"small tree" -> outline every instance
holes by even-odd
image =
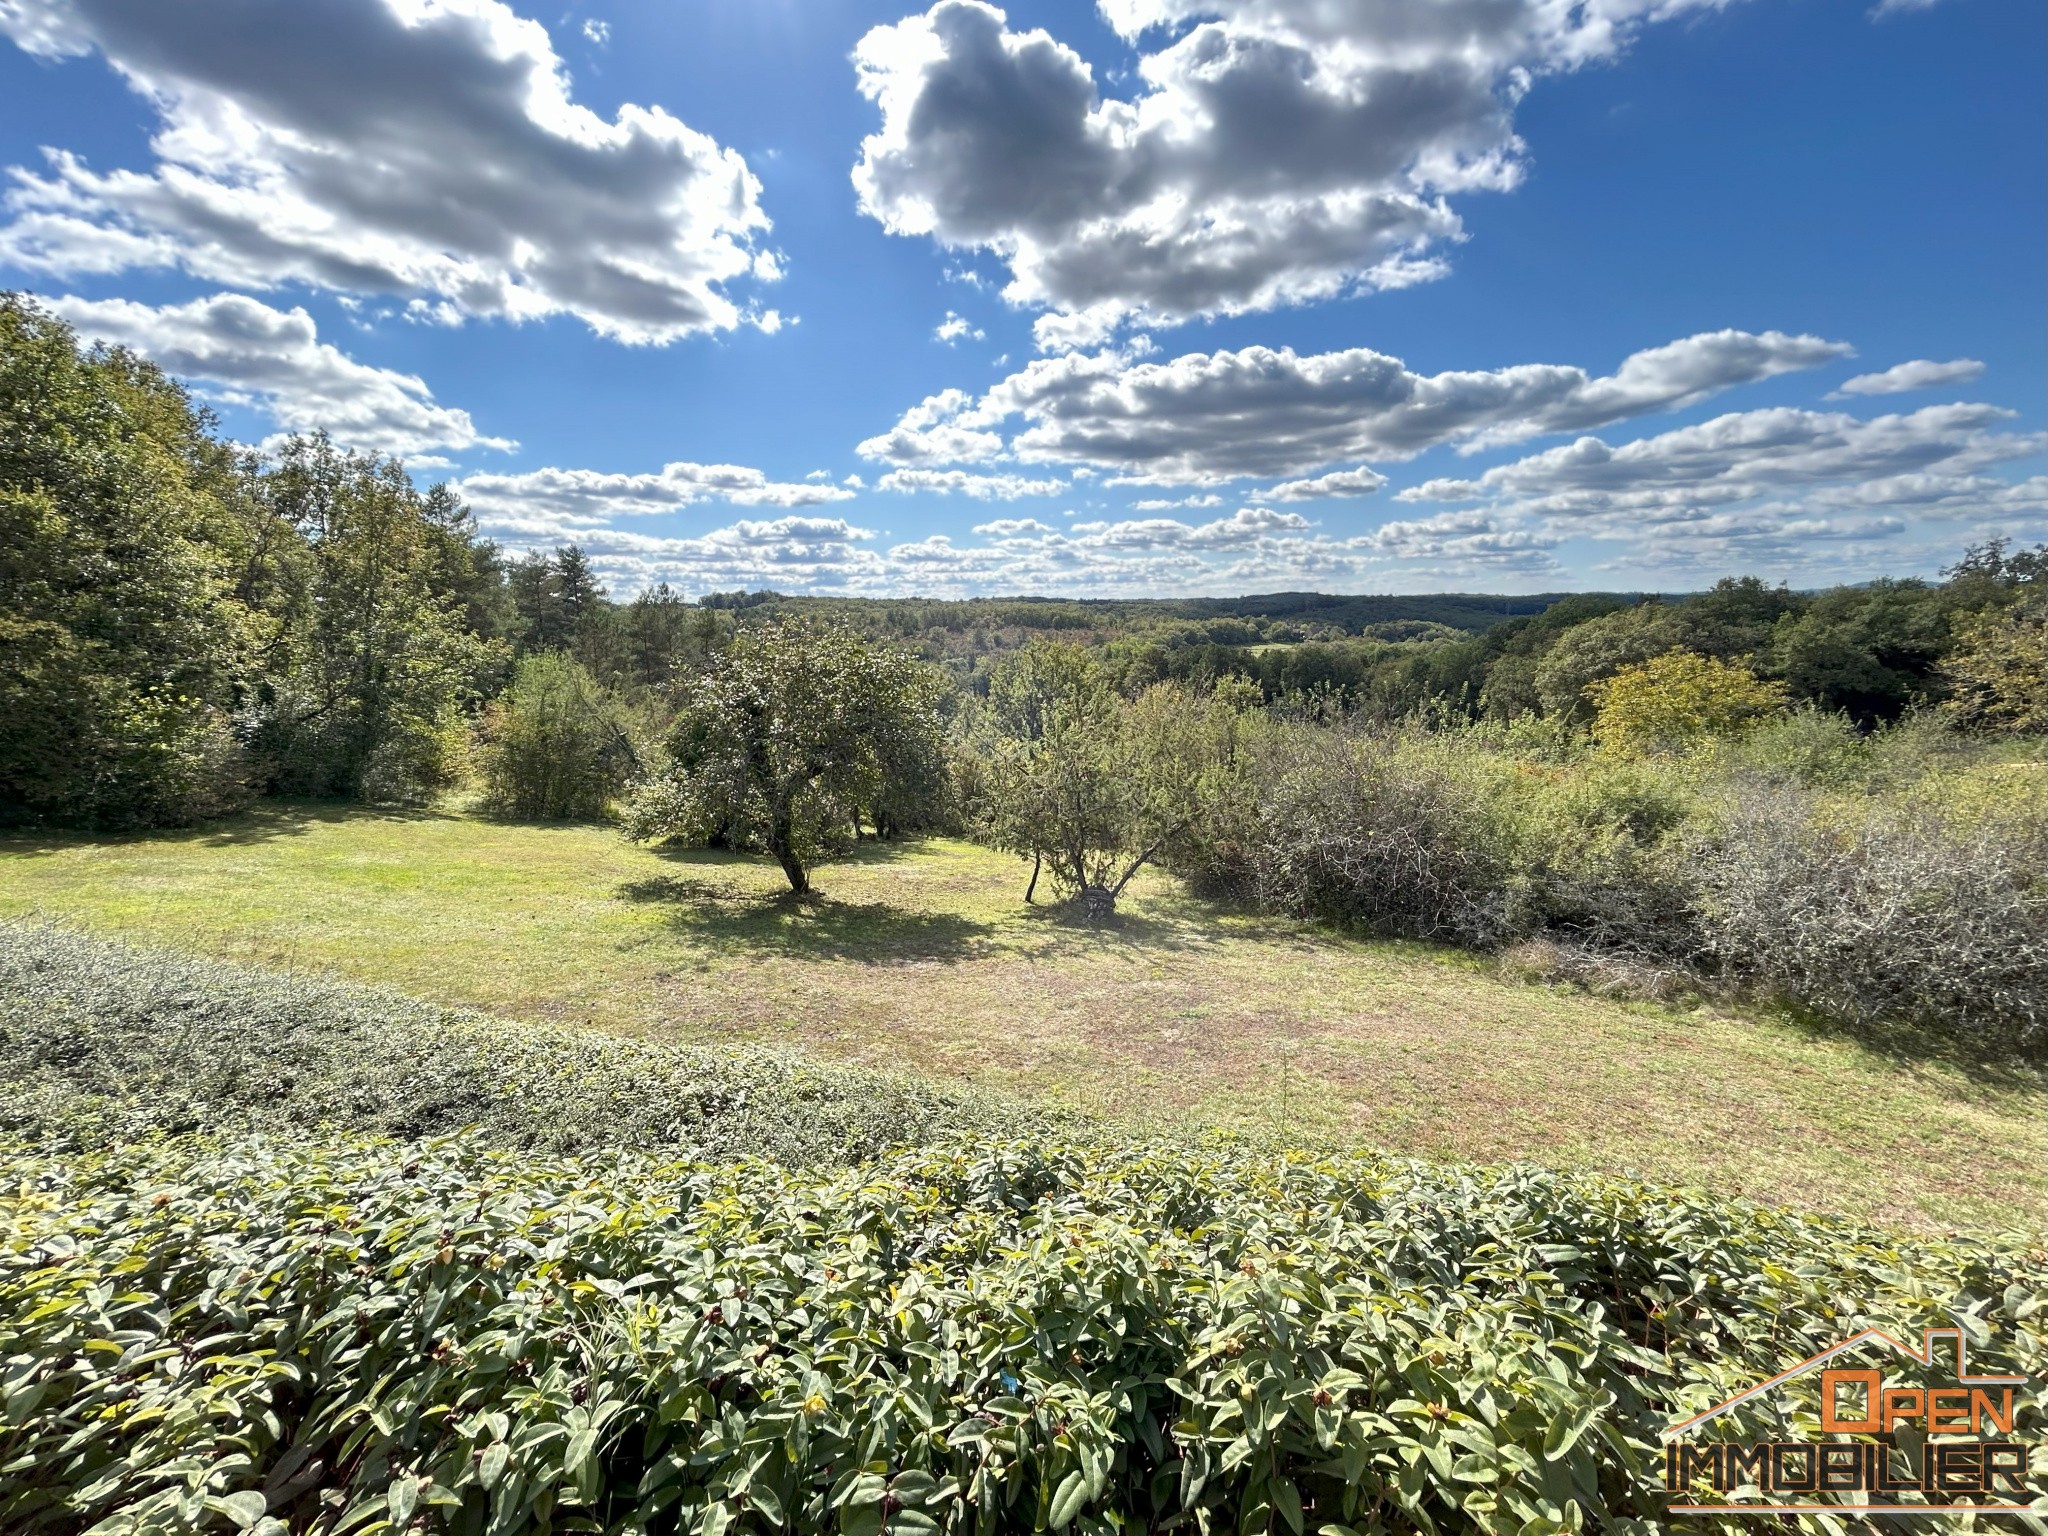
[[[809,891],[808,867],[849,828],[855,808],[875,805],[890,780],[890,765],[939,760],[938,680],[932,670],[903,653],[870,644],[845,628],[789,620],[741,632],[688,687],[665,749],[666,764],[637,798],[628,818],[628,835],[761,849],[775,858],[797,894]]]
[[[1056,896],[1079,905],[1089,917],[1106,917],[1137,872],[1198,826],[1218,802],[1234,764],[1248,683],[1199,697],[1180,685],[1160,684],[1133,702],[1117,696],[1093,658],[1077,646],[1046,644],[1029,646],[991,680],[987,835],[992,843],[1034,861],[1024,898],[1032,900],[1042,873],[1049,876]]]
[[[1686,650],[1673,650],[1639,664],[1628,666],[1587,689],[1597,711],[1593,733],[1604,747],[1629,756],[1665,747],[1683,746],[1710,736],[1736,734],[1784,707],[1788,695],[1784,684],[1763,680],[1744,668]]]
[[[638,765],[638,756],[622,708],[580,664],[558,652],[541,652],[522,658],[507,692],[485,713],[481,767],[487,807],[504,814],[529,819],[595,818],[604,814]]]
[[[1989,730],[2025,734],[2048,734],[2048,598],[2036,597],[2003,609],[1974,614],[1957,624],[1957,648],[1942,662],[1941,673],[1952,691],[1944,712],[1960,723]]]

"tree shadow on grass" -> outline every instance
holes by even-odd
[[[1043,952],[1049,957],[1108,951],[1167,951],[1185,953],[1213,948],[1217,932],[1192,916],[1179,917],[1119,910],[1105,918],[1089,919],[1071,904],[1038,903],[1022,909],[1021,918],[1033,927],[1046,946]]]
[[[1983,1088],[2038,1093],[2048,1086],[2048,1041],[2006,1034],[1971,1032],[1929,1023],[1892,1018],[1857,1023],[1835,1018],[1781,1000],[1767,1005],[1779,1021],[1814,1042],[1850,1042],[1904,1069],[1931,1064],[1953,1069],[1968,1085],[1965,1093]]]
[[[878,902],[845,902],[814,893],[764,892],[737,882],[710,877],[664,875],[622,884],[614,893],[624,901],[663,905],[674,931],[720,949],[762,951],[798,959],[836,959],[868,964],[965,961],[989,951],[995,930],[988,924],[956,915],[907,910]]]
[[[371,821],[421,822],[460,819],[451,812],[430,807],[368,805],[358,802],[338,800],[264,800],[232,815],[183,827],[160,827],[129,831],[11,829],[0,833],[0,851],[38,854],[56,852],[89,844],[98,846],[148,844],[218,847],[251,845],[306,835],[318,826]]]

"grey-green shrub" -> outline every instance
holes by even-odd
[[[1932,1027],[1981,1052],[2040,1056],[2048,1042],[2048,761],[2037,748],[1974,744],[1920,718],[1866,737],[1838,717],[1808,713],[1773,724],[1745,743],[1714,742],[1693,753],[1630,760],[1512,728],[1331,727],[1269,719],[1258,727],[1236,803],[1178,853],[1178,868],[1200,887],[1271,911],[1326,920],[1377,935],[1429,939],[1492,950],[1537,939],[1583,955],[1591,968],[1689,978],[1694,987],[1782,999],[1821,1017],[1862,1027],[1888,1019]]]
[[[10,1091],[0,1103],[0,1130],[88,1142],[196,1130],[294,1133],[325,1128],[402,1137],[436,1136],[472,1126],[486,1143],[559,1153],[605,1146],[711,1156],[757,1153],[793,1163],[844,1162],[948,1134],[1017,1135],[1070,1122],[998,1097],[764,1049],[687,1047],[499,1019],[320,978],[267,972],[145,950],[38,924],[0,923],[0,1060],[7,1064]]]
[[[1956,828],[1925,805],[1866,804],[1832,822],[1787,789],[1756,787],[1733,801],[1692,862],[1702,945],[1721,975],[1826,1014],[1865,1024],[1890,1017],[1938,1023],[1963,1035],[2027,1041],[2048,1027],[2048,831],[1993,827]]]

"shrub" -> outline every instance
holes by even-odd
[[[1251,805],[1227,824],[1235,829],[1208,848],[1197,879],[1210,889],[1235,890],[1267,910],[1323,919],[1378,934],[1492,946],[1510,935],[1506,908],[1512,841],[1487,771],[1502,765],[1469,757],[1444,738],[1403,738],[1395,733],[1336,731],[1298,723],[1271,728],[1254,739],[1249,777]]]
[[[1542,970],[1613,990],[1635,975],[1658,996],[1692,987],[1771,996],[1856,1027],[1888,1018],[1933,1026],[1978,1051],[2039,1054],[2048,1003],[2048,785],[2038,750],[1973,743],[1920,716],[1868,737],[1840,717],[1807,712],[1768,723],[1749,739],[1715,738],[1693,753],[1639,758],[1576,750],[1549,734],[1532,744],[1522,726],[1372,730],[1269,721],[1249,731],[1249,764],[1235,803],[1177,865],[1201,887],[1278,913],[1322,919],[1377,935],[1435,940],[1491,950],[1532,943]]]
[[[1893,800],[1863,801],[1821,816],[1808,800],[1781,790],[1747,792],[1725,808],[1719,829],[1696,854],[1696,899],[1708,951],[1728,978],[1860,1025],[1891,1017],[1926,1023],[1995,1044],[2037,1045],[2048,1016],[2048,817],[2028,829],[1998,826],[1958,827],[1928,806]]]
[[[755,1151],[794,1163],[853,1161],[889,1146],[950,1134],[1014,1135],[1067,1122],[991,1096],[763,1049],[700,1049],[502,1020],[314,977],[283,975],[138,949],[49,927],[0,923],[0,1058],[9,1064],[11,1093],[0,1122],[20,1134],[94,1141],[210,1129],[299,1133],[331,1128],[409,1138],[469,1129],[489,1144],[557,1153],[610,1145],[709,1157]]]
[[[2014,1243],[1912,1240],[1628,1181],[1334,1158],[1033,1141],[898,1152],[855,1171],[803,1174],[751,1159],[719,1167],[615,1155],[561,1160],[454,1143],[173,1145],[84,1154],[0,1151],[0,1359],[7,1361],[0,1522],[9,1532],[300,1531],[882,1532],[1365,1531],[1652,1532],[1662,1527],[1663,1427],[1868,1326],[1916,1340],[1924,1326],[1967,1326],[1977,1370],[2031,1375],[2021,1413],[2042,1412],[2044,1255]],[[1811,1393],[1757,1399],[1730,1416],[1733,1438],[1805,1439]]]
[[[525,819],[597,818],[604,815],[640,760],[623,709],[579,663],[557,652],[542,652],[523,657],[505,694],[486,711],[478,763],[488,810]]]

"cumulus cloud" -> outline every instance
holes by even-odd
[[[1213,507],[1221,504],[1223,498],[1214,492],[1174,498],[1155,498],[1138,500],[1132,504],[1133,510],[1144,512],[1168,510],[1181,507]]]
[[[949,310],[945,318],[934,330],[934,338],[949,345],[953,344],[964,337],[979,340],[985,339],[985,332],[955,312]]]
[[[1596,377],[1577,366],[1530,364],[1495,370],[1419,374],[1394,357],[1362,348],[1303,356],[1287,348],[1252,347],[1145,362],[1124,349],[1037,359],[977,399],[956,388],[925,399],[890,431],[859,445],[862,455],[902,464],[987,461],[1008,453],[1026,461],[1093,465],[1148,484],[1199,484],[1249,476],[1297,476],[1331,463],[1370,457],[1402,459],[1447,442],[1476,447],[1595,427],[1640,414],[1681,408],[1730,387],[1837,360],[1853,349],[1813,336],[1726,330],[1704,333],[1634,353],[1609,376]],[[1363,493],[1361,477],[1353,490],[1310,492],[1298,480],[1289,496]],[[1015,418],[1026,424],[1006,443],[998,430]]]
[[[1829,398],[1895,394],[1974,381],[1985,373],[1985,364],[1969,358],[1940,362],[1921,359],[1902,363],[1882,371],[1858,375],[1844,382]]]
[[[350,293],[414,295],[433,318],[575,316],[603,335],[643,344],[736,325],[751,317],[725,291],[736,280],[777,276],[756,180],[741,157],[657,107],[623,106],[609,122],[571,99],[567,77],[544,29],[495,0],[251,0],[5,0],[0,31],[40,57],[100,53],[160,114],[150,169],[98,171],[70,152],[52,151],[46,173],[14,168],[0,258],[36,270],[81,274],[166,266],[243,288],[270,288],[292,280]]]
[[[1362,466],[1351,470],[1335,471],[1313,478],[1289,480],[1275,485],[1266,494],[1265,499],[1286,502],[1334,498],[1357,498],[1375,493],[1387,483],[1386,477],[1367,467]]]
[[[156,307],[124,299],[96,301],[66,296],[46,301],[86,339],[126,347],[192,383],[205,397],[266,415],[286,432],[325,429],[344,447],[417,458],[437,450],[514,449],[516,442],[482,434],[466,411],[436,403],[426,383],[418,377],[360,363],[318,337],[314,320],[300,307],[284,312],[242,295],[218,294],[179,305]]]
[[[1113,594],[1220,593],[1399,579],[1404,583],[1485,579],[1496,586],[1556,580],[1550,538],[1502,527],[1482,515],[1457,512],[1396,527],[1395,534],[1332,538],[1295,513],[1251,506],[1206,523],[1149,517],[1075,523],[1063,530],[1034,517],[999,517],[975,525],[971,542],[940,534],[887,545],[885,536],[841,518],[797,515],[682,536],[481,505],[485,528],[514,548],[546,547],[573,537],[614,590],[623,594],[662,579],[692,591],[766,585],[782,590],[952,594],[1042,592]]]
[[[1058,479],[1033,479],[1011,474],[987,475],[958,470],[901,469],[888,472],[877,481],[876,490],[906,493],[928,492],[969,496],[981,500],[1014,500],[1022,497],[1055,495],[1069,488],[1065,482]]]
[[[1391,521],[1352,542],[1354,546],[1409,560],[1455,561],[1469,565],[1526,565],[1534,562],[1547,569],[1552,565],[1547,554],[1563,542],[1563,537],[1553,529],[1514,525],[1490,513],[1464,511],[1443,513],[1423,519]]]
[[[1438,478],[1398,493],[1399,501],[1495,500],[1554,515],[1621,514],[1633,522],[1690,517],[1703,508],[1745,501],[1783,488],[1802,487],[1807,504],[1937,507],[2005,483],[1983,477],[1983,470],[2040,452],[2042,436],[1999,430],[2014,413],[1987,405],[1954,404],[1863,420],[1841,413],[1775,408],[1728,415],[1615,447],[1592,436],[1490,469],[1473,479]]]
[[[519,473],[473,473],[456,482],[456,489],[468,501],[487,530],[526,540],[577,539],[609,528],[612,519],[657,516],[707,501],[754,507],[803,508],[852,499],[853,490],[815,482],[773,482],[758,468],[674,462],[653,473],[630,474],[552,467]],[[777,523],[737,525],[749,528],[827,527],[817,520],[787,519]]]
[[[860,88],[881,111],[852,176],[864,210],[894,234],[930,236],[948,248],[990,250],[1010,265],[1009,300],[1049,311],[1038,340],[1047,347],[1095,345],[1130,316],[1171,323],[1202,315],[1231,314],[1427,280],[1445,270],[1437,249],[1464,237],[1451,197],[1514,187],[1523,175],[1524,146],[1512,127],[1515,106],[1537,77],[1617,54],[1639,22],[1721,5],[1725,0],[1448,0],[1423,6],[1371,0],[1098,0],[1102,16],[1140,55],[1130,99],[1105,97],[1087,60],[1044,30],[1012,30],[1005,12],[979,0],[942,0],[926,12],[869,31],[854,52]]]
[[[892,431],[863,441],[856,447],[860,456],[904,466],[957,462],[974,462],[996,458],[1004,446],[1000,434],[968,423],[976,404],[973,396],[955,387],[929,397],[903,414]]]

